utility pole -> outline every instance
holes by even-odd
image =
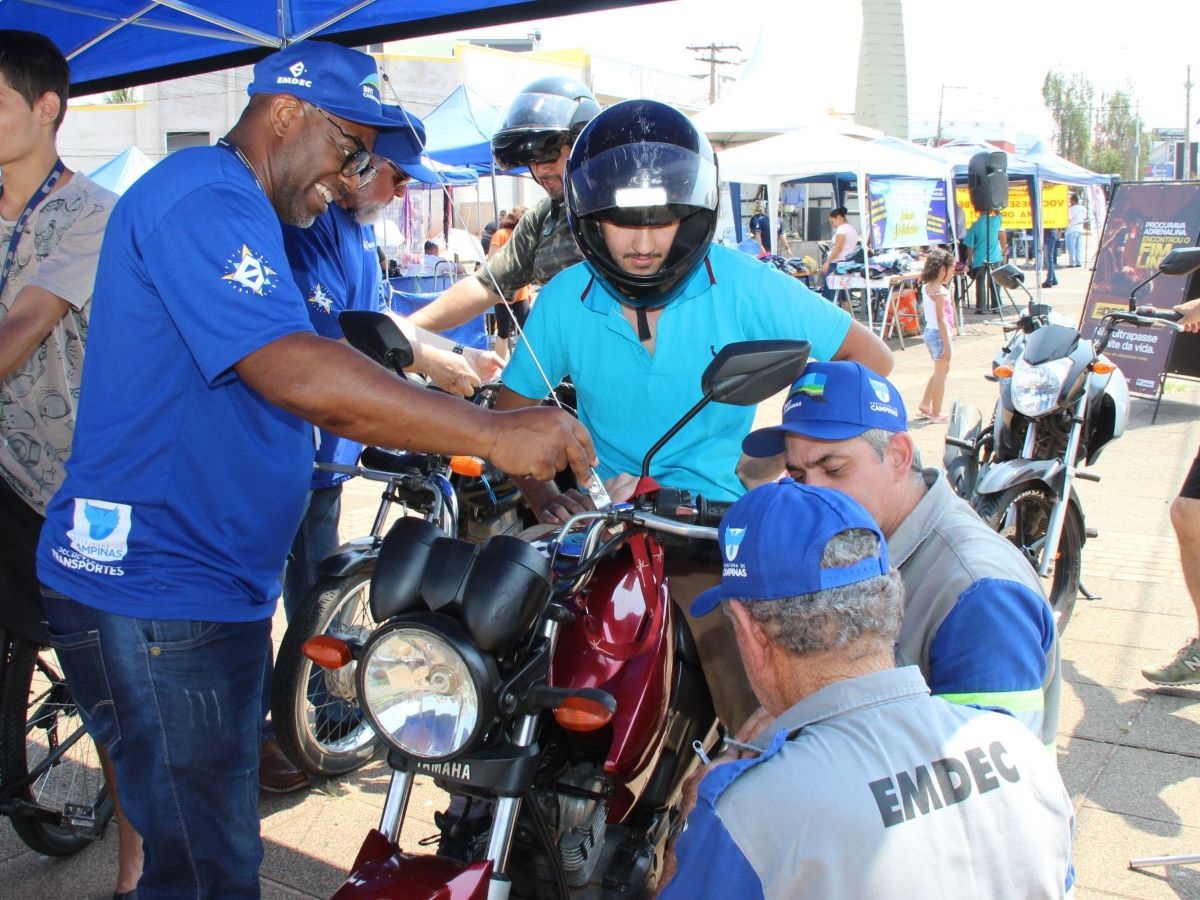
[[[709,63],[710,70],[709,75],[710,86],[709,95],[709,101],[710,105],[716,102],[716,65],[723,65],[738,64],[738,61],[719,59],[717,53],[730,50],[741,51],[740,45],[718,45],[714,43],[706,45],[687,46],[686,49],[693,51],[709,51],[709,56],[696,57],[697,61]]]
[[[1190,124],[1190,92],[1193,85],[1190,78],[1190,64],[1187,68],[1187,76],[1184,84],[1185,90],[1185,121],[1183,151],[1182,179],[1187,180],[1190,176]]]
[[[965,86],[942,84],[940,92],[938,117],[937,122],[936,133],[933,146],[936,147],[940,146],[942,131],[943,107],[945,90],[948,88],[955,90],[965,90]]]

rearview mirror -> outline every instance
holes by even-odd
[[[380,312],[357,310],[347,310],[340,313],[338,322],[349,344],[372,360],[404,377],[404,369],[412,365],[414,361],[412,345],[389,316]]]
[[[1015,290],[1023,286],[1024,277],[1024,273],[1013,264],[1009,263],[994,269],[992,273],[995,282],[1007,290]]]
[[[1188,274],[1200,268],[1200,247],[1177,247],[1169,252],[1159,265],[1159,271],[1163,274],[1176,276]]]
[[[718,402],[743,406],[754,405],[789,387],[801,373],[810,353],[810,342],[791,340],[738,341],[725,346],[707,366],[701,378],[702,392]]]
[[[697,414],[712,401],[744,406],[754,405],[789,387],[801,373],[810,353],[810,342],[794,340],[766,340],[737,342],[726,345],[707,366],[701,377],[702,398],[649,449],[643,458],[641,474],[644,479],[648,474],[650,462],[654,455]]]

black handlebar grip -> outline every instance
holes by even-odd
[[[711,501],[705,500],[700,524],[715,527],[719,525],[722,519],[733,504],[731,502]]]
[[[1170,309],[1160,310],[1153,305],[1137,306],[1134,312],[1136,315],[1147,318],[1155,318],[1170,321],[1180,321],[1184,315],[1175,309]]]

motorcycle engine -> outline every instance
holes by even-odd
[[[600,859],[605,837],[608,803],[602,797],[606,787],[604,780],[593,774],[590,770],[574,769],[563,774],[553,794],[544,797],[543,807],[547,806],[552,828],[557,834],[558,849],[567,884],[571,887],[581,887],[587,884]],[[547,864],[538,860],[539,878],[552,882],[554,877]]]

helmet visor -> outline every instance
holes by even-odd
[[[623,144],[604,151],[567,172],[567,199],[574,215],[581,218],[594,216],[628,225],[657,225],[672,221],[698,209],[716,210],[717,201],[716,166],[693,151],[674,144],[646,142]]]
[[[494,137],[492,141],[492,150],[497,166],[504,170],[530,166],[536,163],[552,162],[558,159],[564,146],[569,145],[570,137],[568,132],[528,132]]]

